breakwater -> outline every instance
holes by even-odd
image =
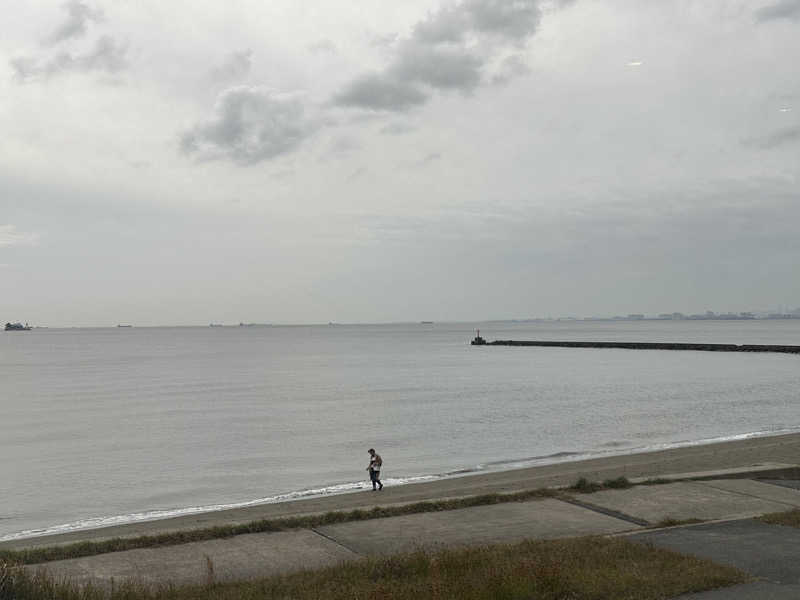
[[[472,341],[472,345],[499,346],[565,347],[570,348],[608,348],[646,350],[679,350],[729,352],[767,352],[800,354],[800,346],[790,345],[761,345],[747,344],[743,345],[729,344],[695,343],[669,343],[623,342],[537,341],[501,340],[488,342],[478,337]]]

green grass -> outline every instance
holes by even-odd
[[[694,518],[680,520],[668,517],[651,526],[654,528],[659,528],[674,527],[683,525],[696,524],[703,523],[705,520]]]
[[[749,580],[748,576],[732,568],[717,565],[709,561],[617,538],[592,537],[563,540],[537,541],[431,552],[421,551],[384,558],[365,559],[329,568],[238,583],[222,584],[213,582],[213,565],[209,565],[209,581],[200,586],[170,586],[151,590],[141,584],[125,583],[108,590],[88,586],[83,588],[29,573],[23,568],[0,563],[0,600],[259,600],[263,599],[300,600],[418,600],[422,599],[497,600],[596,600],[605,599],[654,600],[741,583]]]
[[[797,528],[800,528],[800,509],[793,509],[785,512],[773,513],[758,517],[759,520],[765,523],[789,526]]]
[[[608,479],[601,483],[589,481],[584,477],[579,478],[574,484],[566,489],[570,491],[587,494],[608,489],[626,489],[634,486],[625,476],[621,476],[615,479]]]
[[[429,512],[434,512],[511,502],[520,502],[557,496],[560,492],[550,489],[540,489],[509,494],[489,494],[456,499],[418,502],[412,504],[347,511],[330,512],[318,515],[260,520],[238,525],[220,526],[129,538],[117,538],[100,541],[85,541],[67,545],[17,550],[0,550],[0,560],[21,564],[33,564],[142,548],[160,547],[230,537],[243,534],[273,532],[303,528],[310,528],[333,524]]]

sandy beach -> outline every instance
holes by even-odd
[[[1,548],[37,547],[88,540],[98,540],[124,536],[134,536],[247,522],[262,519],[421,501],[427,500],[571,485],[580,477],[598,481],[623,476],[630,478],[650,477],[756,466],[766,463],[800,464],[800,434],[788,434],[669,449],[661,451],[613,456],[512,470],[464,476],[435,481],[385,488],[380,492],[367,491],[183,516],[173,518],[3,542]]]

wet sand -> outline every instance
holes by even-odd
[[[800,433],[755,438],[636,454],[613,456],[490,473],[474,474],[429,482],[392,487],[387,486],[380,492],[367,491],[234,509],[34,538],[2,542],[0,548],[26,548],[127,536],[151,535],[181,530],[242,523],[256,520],[422,501],[490,493],[499,493],[570,485],[581,477],[596,481],[625,476],[629,478],[651,477],[760,466],[765,463],[800,464]]]

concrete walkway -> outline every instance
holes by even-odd
[[[781,564],[781,555],[800,565],[800,530],[773,532],[788,529],[747,521],[749,530],[717,524],[646,532],[643,527],[668,519],[700,518],[707,520],[734,519],[800,507],[800,490],[753,480],[722,480],[683,482],[573,495],[571,499],[544,499],[339,524],[306,530],[267,534],[255,534],[168,547],[134,550],[78,559],[51,562],[41,566],[55,576],[102,584],[131,577],[150,583],[207,583],[211,577],[218,581],[242,580],[273,574],[334,565],[366,555],[390,554],[422,547],[434,547],[578,536],[628,533],[639,539],[732,564],[761,577],[765,569],[743,559],[747,554],[768,556],[760,550],[769,545],[777,550],[764,561],[764,568]],[[769,584],[782,586],[800,584],[797,567],[786,568],[779,577],[770,575]],[[723,540],[718,546],[729,549],[727,554],[713,551],[715,539]],[[738,554],[730,550],[738,546],[742,549]],[[747,594],[754,588],[741,586]]]

